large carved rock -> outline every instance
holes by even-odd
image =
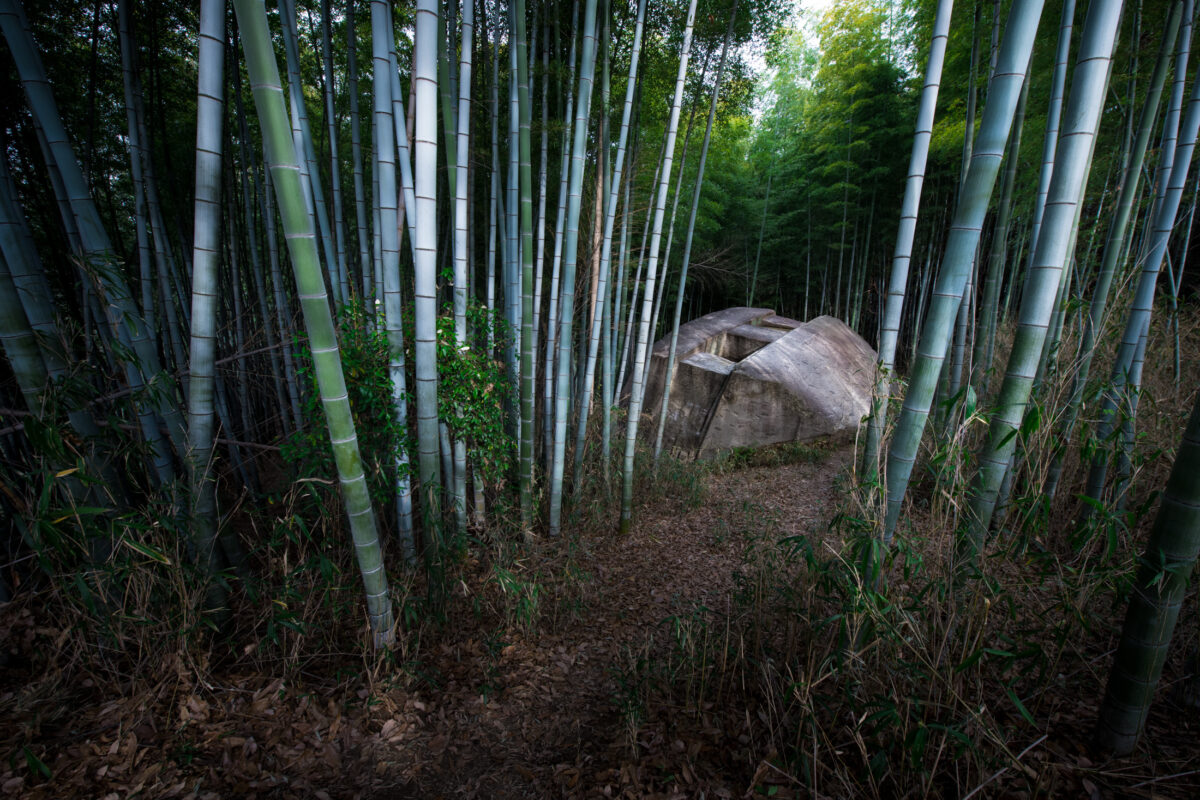
[[[680,457],[706,458],[734,448],[806,440],[856,430],[870,406],[876,355],[866,342],[838,319],[826,315],[805,323],[777,316],[772,310],[740,307],[714,312],[680,327],[663,446]],[[661,407],[670,337],[655,343],[648,371],[644,410],[651,420],[640,428],[647,437],[653,437]]]

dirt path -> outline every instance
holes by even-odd
[[[302,653],[284,676],[273,652],[220,666],[194,662],[167,648],[135,676],[43,671],[35,664],[69,661],[71,651],[94,643],[53,626],[29,603],[0,606],[0,717],[21,721],[1,733],[0,797],[150,797],[216,800],[226,797],[371,799],[408,798],[649,797],[655,787],[704,786],[710,797],[742,796],[763,752],[752,731],[740,729],[741,706],[706,716],[650,691],[673,683],[662,680],[678,627],[698,618],[724,618],[749,549],[794,534],[817,532],[835,504],[835,481],[848,462],[849,450],[791,452],[797,463],[702,472],[688,468],[643,489],[630,536],[617,536],[609,524],[616,510],[604,513],[605,525],[566,540],[515,547],[504,557],[498,544],[477,546],[455,570],[448,625],[406,633],[403,645],[383,661],[349,641],[338,652]]]
[[[669,632],[663,622],[699,607],[726,609],[746,546],[743,528],[747,520],[760,522],[765,536],[783,537],[815,531],[837,503],[835,481],[850,461],[850,448],[828,452],[817,462],[742,469],[705,476],[703,490],[690,499],[668,496],[639,512],[630,535],[598,534],[582,537],[574,562],[584,606],[549,633],[524,634],[515,628],[466,636],[438,647],[432,666],[443,679],[439,687],[407,692],[376,739],[377,786],[370,797],[465,797],[618,796],[638,782],[628,715],[621,708],[637,691],[638,661],[653,658]]]
[[[643,490],[632,533],[622,537],[599,525],[575,538],[526,546],[474,545],[453,573],[448,624],[408,630],[396,651],[374,655],[351,624],[338,626],[346,643],[294,652],[285,665],[274,649],[219,665],[188,661],[195,653],[150,649],[155,660],[139,673],[71,671],[58,666],[93,642],[48,623],[31,602],[0,605],[0,718],[18,721],[0,732],[0,798],[144,797],[216,800],[227,797],[335,800],[402,798],[737,798],[763,795],[782,800],[855,796],[872,789],[880,796],[960,796],[992,780],[986,796],[1023,797],[1134,796],[1196,797],[1196,727],[1171,694],[1155,704],[1137,758],[1095,762],[1080,737],[1094,722],[1097,691],[1120,627],[1109,584],[1082,583],[1097,599],[1089,601],[1037,563],[996,559],[997,595],[1022,613],[992,615],[987,641],[1037,655],[1050,653],[1057,680],[1019,684],[1036,722],[1031,727],[1011,701],[1009,662],[966,675],[950,661],[943,675],[910,661],[906,672],[890,668],[910,652],[907,635],[878,658],[889,667],[823,672],[831,630],[820,624],[792,627],[797,612],[828,623],[841,606],[804,604],[826,590],[807,565],[781,556],[780,541],[798,535],[825,557],[839,544],[828,522],[843,503],[838,491],[852,456],[849,447],[824,451],[789,451],[787,462],[699,474],[684,471]],[[911,773],[911,752],[894,751],[881,790],[859,733],[863,712],[897,696],[930,709],[940,703],[963,681],[936,721],[947,733],[922,764],[942,763],[942,772]],[[972,719],[978,752],[946,761],[960,737],[951,736],[956,719]],[[1192,670],[1181,653],[1168,662],[1163,685],[1181,684]],[[1046,625],[1066,610],[1087,609],[1087,626]],[[866,735],[872,746],[906,730],[891,723]],[[914,602],[899,579],[891,585],[902,602]],[[781,759],[774,749],[796,748],[797,762]],[[812,690],[834,673],[845,680]],[[842,701],[847,691],[862,692],[855,704]],[[811,773],[801,761],[811,745]]]

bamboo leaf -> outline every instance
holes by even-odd
[[[1024,418],[1021,425],[1020,431],[1022,438],[1028,438],[1040,427],[1041,417],[1040,406],[1034,405],[1029,409]]]
[[[44,778],[48,779],[52,778],[52,773],[48,766],[43,762],[32,752],[27,745],[22,748],[26,763],[31,772],[41,774]]]
[[[1020,715],[1031,725],[1036,725],[1036,722],[1032,715],[1021,701],[1014,691],[1010,688],[1006,688],[1006,694],[1013,703]]]
[[[159,563],[170,566],[171,562],[167,556],[157,549],[145,544],[132,541],[128,539],[124,539],[123,544],[146,557]]]

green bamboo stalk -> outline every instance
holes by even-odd
[[[621,352],[619,361],[620,367],[616,384],[619,392],[626,385],[625,378],[631,363],[630,355],[633,351],[634,327],[637,320],[635,312],[639,291],[644,292],[645,288],[642,277],[649,240],[651,222],[655,215],[656,207],[655,203],[650,203],[647,210],[640,246],[638,250],[638,261],[635,271],[624,329],[623,340],[618,348]],[[656,171],[651,185],[652,189],[659,185],[665,160],[667,136],[664,136],[663,144],[656,162]]]
[[[0,329],[0,340],[29,411],[39,417],[43,412],[42,403],[45,390],[53,383],[68,378],[66,349],[58,330],[43,267],[15,198],[15,191],[4,158],[0,158]],[[121,479],[100,439],[100,430],[92,414],[83,408],[67,409],[68,420],[85,452],[86,462],[91,474],[99,478],[99,485],[85,486],[77,480],[68,476],[66,484],[72,500],[94,507],[112,501],[100,495],[107,493],[121,500]]]
[[[466,319],[469,253],[468,202],[469,176],[468,169],[470,121],[470,94],[473,48],[474,11],[473,0],[467,0],[463,4],[461,24],[461,41],[459,61],[456,161],[455,196],[454,273],[453,292],[455,340],[459,348],[468,347]],[[452,498],[459,534],[465,534],[467,525],[466,504],[466,443],[459,438],[453,442],[454,477]],[[455,413],[463,413],[464,409],[455,409]]]
[[[62,363],[65,351],[55,323],[54,308],[50,287],[30,231],[21,213],[14,184],[5,158],[0,158],[0,250],[7,259],[17,297],[31,327],[51,356]],[[53,374],[53,367],[48,366]]]
[[[538,175],[538,203],[535,226],[536,233],[533,313],[532,325],[534,352],[532,376],[537,387],[538,351],[538,340],[542,315],[545,262],[546,214],[548,178],[549,104],[548,89],[550,81],[550,27],[544,20],[542,26],[543,43],[542,47],[541,122],[540,157]],[[550,416],[543,410],[543,417]]]
[[[532,109],[530,95],[529,61],[524,0],[517,0],[513,7],[517,95],[518,99],[519,179],[520,204],[519,208],[521,301],[520,405],[519,488],[522,528],[526,531],[532,531],[534,517],[533,491],[534,461],[534,365],[536,349],[533,324],[534,316],[534,262],[531,133]]]
[[[1056,56],[1056,64],[1052,82],[1050,106],[1047,115],[1043,146],[1043,152],[1029,248],[1030,263],[1026,269],[1032,269],[1032,260],[1035,254],[1054,168],[1059,131],[1074,18],[1075,0],[1064,0]]]
[[[419,473],[424,511],[432,541],[427,543],[430,557],[436,558],[439,547],[440,490],[438,486],[439,456],[436,332],[437,210],[437,148],[438,50],[439,33],[438,4],[433,0],[417,0],[413,61],[413,78],[415,90],[414,181],[415,202],[412,211],[416,228],[414,239],[415,301],[415,366],[418,436]]]
[[[240,70],[234,70],[234,88],[239,130],[239,148],[242,167],[239,171],[241,186],[244,224],[248,237],[248,247],[251,258],[252,276],[257,297],[262,328],[267,340],[268,356],[284,435],[289,436],[292,431],[290,417],[284,411],[288,406],[288,399],[281,367],[278,332],[271,319],[265,283],[262,260],[254,209],[257,198],[258,165],[250,141],[249,128],[242,102]]]
[[[1200,550],[1200,398],[1199,394],[1174,462],[1146,548],[1139,560],[1135,582],[1094,735],[1097,746],[1121,756],[1131,754],[1142,733],[1188,584]]]
[[[520,361],[523,306],[520,218],[520,109],[517,74],[518,53],[516,46],[508,46],[509,65],[508,168],[506,212],[505,297],[508,323],[514,335],[509,338],[505,361],[513,385],[520,387],[523,379]],[[519,400],[511,409],[511,429],[517,441],[521,439],[522,408]],[[510,43],[514,43],[516,36],[515,7],[511,2],[508,6],[508,34]]]
[[[922,190],[946,50],[954,0],[939,0],[917,119],[900,219],[880,337],[874,398],[864,449],[862,473],[865,482],[870,483],[877,479],[886,408],[890,397],[890,379],[895,367],[895,354],[900,328]]]
[[[1017,443],[1017,432],[1022,423],[1073,240],[1108,84],[1109,69],[1120,24],[1122,2],[1107,3],[1094,3],[1089,7],[1079,45],[1072,86],[1060,137],[1045,213],[1031,269],[1027,276],[1017,329],[996,408],[991,417],[987,440],[980,454],[978,471],[972,485],[968,534],[960,542],[960,554],[972,562],[982,548],[994,511],[997,493]]]
[[[39,332],[34,329],[18,296],[19,292],[4,251],[0,248],[0,350],[6,358],[29,412],[36,418],[51,422],[45,415],[44,396],[52,381],[62,378],[64,371],[62,361],[51,351],[42,347],[38,340]],[[101,491],[118,491],[119,480],[106,454],[92,447],[87,456],[87,466],[95,471],[91,473],[102,482],[102,487],[89,488],[73,474],[74,469],[61,470],[62,464],[51,464],[59,473],[70,502],[92,506],[105,502],[98,497]],[[99,430],[90,414],[77,408],[68,411],[68,418],[75,433],[82,437],[84,443],[98,434]],[[94,558],[108,546],[101,538],[90,541]]]
[[[1067,249],[1069,255],[1058,285],[1049,326],[1038,361],[1033,386],[1033,394],[1040,395],[1047,382],[1047,377],[1052,376],[1058,371],[1058,359],[1062,333],[1068,302],[1072,296],[1071,289],[1072,283],[1077,280],[1076,267],[1078,260],[1075,254],[1082,210],[1082,204],[1076,208],[1076,215]]]
[[[293,136],[301,171],[302,186],[307,193],[307,209],[314,217],[314,231],[318,233],[327,277],[335,302],[343,303],[347,300],[340,295],[341,283],[337,275],[337,262],[317,159],[315,155],[302,83],[299,51],[295,0],[280,0],[279,7],[287,68],[292,117]]]
[[[1168,258],[1169,294],[1174,357],[1173,362],[1173,375],[1176,392],[1178,393],[1181,377],[1181,343],[1179,329],[1179,306],[1178,302],[1191,239],[1198,199],[1200,199],[1200,180],[1193,179],[1193,195],[1185,228],[1185,234],[1177,269],[1172,269],[1172,262]]]
[[[884,543],[889,544],[896,527],[952,331],[979,242],[982,225],[1003,156],[1043,6],[1042,0],[1014,0],[999,55],[997,70],[992,79],[980,129],[947,242],[941,268],[925,320],[898,426],[890,449],[887,466],[887,507],[884,525]]]
[[[170,444],[161,432],[157,416],[167,423],[170,441],[182,443],[185,439],[183,421],[168,377],[162,372],[157,352],[149,331],[118,268],[118,260],[68,138],[22,7],[13,0],[0,0],[0,25],[15,63],[35,122],[44,137],[44,145],[52,175],[58,175],[55,188],[60,207],[65,212],[64,223],[76,229],[82,258],[88,277],[97,281],[105,295],[108,330],[131,357],[121,359],[126,379],[134,395],[138,397],[149,383],[157,389],[138,404],[138,419],[143,436],[150,445],[152,467],[159,484],[168,484],[175,478]]]
[[[1123,512],[1126,506],[1127,492],[1132,475],[1132,452],[1134,444],[1136,415],[1141,394],[1140,390],[1143,370],[1145,350],[1149,336],[1147,331],[1141,336],[1128,373],[1127,413],[1123,414],[1117,453],[1117,473],[1112,492],[1112,507],[1118,513]]]
[[[1109,227],[1098,275],[1089,306],[1080,347],[1079,365],[1072,378],[1071,390],[1059,433],[1055,438],[1057,443],[1043,490],[1044,495],[1051,498],[1055,496],[1061,476],[1066,449],[1071,439],[1082,403],[1094,354],[1097,335],[1102,330],[1107,310],[1108,297],[1118,263],[1129,239],[1129,224],[1134,211],[1141,181],[1145,156],[1158,111],[1160,101],[1180,25],[1183,9],[1183,0],[1178,0],[1170,6],[1159,56],[1144,103],[1136,136],[1121,184],[1113,219]]]
[[[312,222],[305,203],[297,156],[262,0],[235,0],[234,4],[265,147],[277,197],[310,342],[313,361],[360,570],[365,588],[370,625],[376,647],[388,646],[393,638],[393,617],[381,549],[346,390],[339,349],[328,302]]]
[[[622,211],[621,241],[619,251],[617,277],[611,302],[609,319],[605,323],[605,352],[603,363],[604,416],[602,420],[602,460],[606,482],[610,473],[613,407],[618,386],[616,379],[616,358],[621,349],[617,339],[620,335],[625,296],[624,285],[628,250],[627,245],[630,214],[630,198],[637,162],[637,149],[635,148],[632,160],[633,167],[626,178]]]
[[[701,104],[702,97],[698,97],[692,106],[686,127],[682,149],[679,157],[680,167],[672,194],[672,203],[670,213],[666,220],[666,242],[661,260],[662,268],[662,279],[656,278],[656,289],[651,319],[650,342],[657,340],[660,327],[661,312],[666,284],[666,276],[670,266],[670,259],[676,227],[675,223],[682,191],[683,180],[695,119]],[[698,84],[703,87],[707,75],[711,51],[706,51],[700,73]]]
[[[647,0],[640,0],[630,58],[630,66],[616,155],[606,204],[597,287],[597,298],[607,298],[612,251],[613,232],[629,135],[643,33]],[[574,476],[577,487],[581,481],[586,441],[586,431],[592,396],[604,314],[602,308],[595,316],[590,327],[585,365],[584,384],[579,403],[579,416],[576,436]]]
[[[1164,201],[1173,167],[1183,103],[1193,27],[1194,0],[1185,0],[1177,53],[1175,59],[1174,76],[1166,120],[1164,121],[1159,151],[1160,155],[1153,183],[1154,197],[1150,218],[1155,218]],[[1153,238],[1148,236],[1142,242],[1143,248],[1149,248]],[[1144,256],[1148,250],[1144,249],[1140,253]]]
[[[228,216],[228,234],[225,238],[228,257],[228,272],[224,279],[229,289],[221,294],[227,301],[225,310],[228,315],[226,323],[233,331],[233,358],[234,376],[233,387],[236,394],[240,427],[230,426],[226,421],[226,429],[234,433],[237,439],[252,439],[252,426],[249,405],[249,383],[245,356],[247,339],[243,298],[244,284],[241,277],[240,258],[240,234],[235,213]],[[223,159],[225,187],[222,191],[236,204],[235,189],[233,179],[232,159]],[[231,142],[226,141],[224,147],[227,152],[232,152]]]
[[[402,88],[397,65],[397,55],[388,26],[387,52],[392,101],[391,117],[400,169],[401,191],[396,203],[398,216],[403,215],[407,227],[414,265],[416,261],[415,217],[412,210],[416,205]],[[385,320],[392,330],[397,346],[393,352],[395,363],[393,374],[393,400],[398,418],[407,427],[409,394],[407,384],[402,312],[403,304],[402,280],[397,269],[389,307],[387,275],[384,273]],[[397,473],[396,496],[399,534],[407,563],[415,564],[417,544],[414,526],[412,472],[409,449],[405,445],[397,451]]]
[[[300,408],[300,389],[296,374],[295,358],[291,342],[292,327],[288,321],[292,317],[285,294],[279,256],[274,209],[274,196],[269,169],[264,169],[262,183],[256,188],[259,192],[259,203],[263,216],[275,320],[283,350],[285,375],[294,428],[298,431],[304,430],[304,422]]]
[[[18,293],[12,278],[5,252],[0,249],[0,345],[6,357],[28,410],[36,416],[41,416],[43,392],[51,380],[35,334],[18,297]]]
[[[648,263],[646,269],[646,281],[637,342],[633,350],[633,373],[626,430],[621,504],[619,529],[622,534],[628,534],[632,520],[633,478],[637,435],[645,386],[645,364],[653,318],[653,298],[667,194],[690,51],[697,0],[690,0],[685,26],[674,96],[671,108],[663,160],[662,174],[658,189]]]
[[[545,344],[545,376],[543,389],[545,464],[546,469],[552,471],[554,461],[556,416],[555,387],[557,376],[555,362],[558,345],[561,295],[560,291],[563,254],[563,247],[572,160],[568,155],[570,146],[574,141],[574,116],[571,112],[575,107],[575,79],[577,60],[577,38],[573,33],[578,29],[579,1],[574,0],[571,27],[571,45],[568,63],[568,77],[564,88],[565,94],[564,108],[567,109],[561,149],[561,170],[556,221],[547,317],[547,334]]]
[[[347,45],[347,75],[351,128],[351,138],[356,225],[362,295],[365,300],[373,294],[374,284],[371,255],[368,242],[367,206],[365,199],[364,174],[361,141],[361,126],[359,110],[357,52],[357,33],[355,13],[356,0],[348,0],[346,5]]]
[[[499,196],[499,152],[498,135],[499,113],[498,84],[498,49],[494,39],[490,47],[492,58],[492,67],[489,78],[490,92],[491,143],[491,178],[489,184],[489,219],[485,296],[488,312],[494,314],[496,310],[496,270]],[[487,345],[489,356],[494,357],[495,341],[494,327],[489,325]],[[484,16],[483,37],[486,43],[488,27]]]
[[[416,207],[410,143],[410,132],[407,127],[407,116],[403,98],[404,94],[399,72],[397,55],[394,45],[394,39],[389,39],[389,58],[392,95],[392,109],[391,118],[394,131],[394,140],[397,146],[397,162],[399,166],[400,192],[397,203],[397,215],[404,217],[404,223],[409,234],[410,248],[415,248],[416,235],[415,216],[410,210]],[[415,249],[413,253],[415,263]]]
[[[979,65],[981,4],[979,0],[975,3],[972,27],[972,46],[968,82],[968,90],[965,113],[964,140],[958,189],[960,200],[968,174],[968,168],[973,150],[978,100],[978,75]],[[989,84],[995,73],[995,64],[990,62],[988,78]],[[993,48],[993,53],[998,55],[998,51]],[[998,26],[998,14],[996,20]]]
[[[729,47],[738,10],[738,0],[734,0],[717,70],[701,151],[686,236],[671,333],[671,338],[664,381],[664,388],[655,439],[654,456],[656,464],[661,455],[663,438],[675,366],[675,350],[677,346],[683,303],[696,219],[702,190],[707,156]]]
[[[58,206],[67,240],[73,252],[82,252],[83,248],[79,227],[71,208],[62,174],[55,162],[54,154],[47,139],[46,133],[38,119],[34,116],[33,123],[36,138],[43,156],[55,201]],[[27,28],[22,12],[21,19]],[[102,319],[104,315],[100,314],[95,318]]]
[[[392,394],[392,412],[400,429],[407,428],[407,401],[401,289],[398,196],[396,165],[397,152],[393,109],[394,93],[392,54],[394,46],[391,8],[387,0],[371,0],[373,92],[373,128],[375,140],[374,172],[378,185],[375,203],[379,225],[376,231],[380,255],[376,274],[381,275],[384,282],[383,306],[384,322],[388,344],[388,365]],[[398,447],[394,466],[396,473],[395,491],[400,551],[410,567],[416,563],[417,553],[413,529],[410,470],[407,446]]]
[[[141,83],[135,72],[133,87],[134,109],[141,143],[145,143],[141,150],[145,180],[146,203],[149,215],[151,239],[156,267],[156,277],[161,290],[169,285],[168,273],[173,269],[174,256],[166,235],[167,228],[163,215],[150,145],[151,139],[146,127],[146,115],[143,105]],[[166,319],[167,341],[178,362],[182,365],[184,356],[174,302],[164,304],[164,315]],[[178,451],[182,451],[186,447],[185,440],[181,437],[171,439]],[[151,338],[156,337],[156,332],[152,320],[148,320]],[[172,436],[183,433],[181,428],[168,430]]]
[[[566,216],[560,303],[560,329],[557,336],[554,427],[550,490],[549,535],[557,536],[560,531],[570,386],[576,264],[578,255],[579,221],[585,165],[585,155],[593,85],[596,49],[596,0],[586,0],[584,14],[578,93],[575,99],[575,117],[572,129],[573,139],[570,164],[570,181]]]
[[[994,357],[995,338],[999,322],[1000,291],[1009,262],[1007,242],[1009,235],[1015,185],[1031,75],[1027,74],[1018,103],[1015,120],[1005,163],[1000,202],[994,227],[980,309],[982,328],[978,333],[973,354],[973,382],[980,396],[986,396],[991,374],[990,367]]]
[[[1129,372],[1141,338],[1148,331],[1157,281],[1173,229],[1200,127],[1200,81],[1196,81],[1180,129],[1172,169],[1165,193],[1156,213],[1147,243],[1147,254],[1141,270],[1119,349],[1113,365],[1109,389],[1104,398],[1096,438],[1102,443],[1092,461],[1085,490],[1086,495],[1097,501],[1101,499],[1107,475],[1108,459],[1107,441],[1116,425],[1118,407],[1133,384],[1129,381]],[[1187,27],[1186,12],[1181,40]]]
[[[143,144],[137,119],[134,100],[134,48],[132,38],[132,20],[129,0],[121,0],[118,4],[119,35],[124,95],[134,196],[135,244],[139,268],[139,281],[141,292],[141,310],[149,330],[155,330],[152,269],[148,231],[149,226],[142,155]]]
[[[339,284],[338,293],[343,302],[349,302],[351,296],[347,261],[340,162],[338,148],[338,120],[334,110],[335,88],[331,35],[331,15],[330,0],[321,0],[322,30],[321,40],[324,74],[324,104],[329,143],[330,178],[333,207],[333,217],[331,221],[331,230],[335,250],[337,279]]]
[[[446,161],[448,193],[451,198],[456,195],[456,180],[455,169],[457,162],[456,143],[457,113],[457,92],[454,72],[451,66],[454,59],[453,44],[457,2],[452,1],[438,5],[438,39],[436,80],[437,80],[445,145],[444,149]]]

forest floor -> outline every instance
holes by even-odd
[[[730,521],[748,512],[782,524],[772,532],[780,539],[818,529],[838,503],[837,482],[850,461],[851,449],[841,448],[816,461],[705,474],[695,503],[677,495],[671,502],[643,505],[628,536],[601,535],[580,537],[573,560],[583,604],[552,631],[530,635],[508,628],[493,661],[478,640],[466,639],[442,646],[438,667],[459,690],[406,698],[388,746],[376,751],[392,785],[377,796],[512,798],[562,796],[690,796],[706,791],[714,797],[740,797],[750,792],[758,781],[733,778],[770,770],[751,746],[760,720],[737,720],[739,729],[727,730],[724,715],[691,708],[686,724],[654,714],[649,701],[656,670],[681,667],[670,662],[678,625],[686,625],[699,608],[730,612],[736,577],[744,565],[747,542],[731,530]]]
[[[852,447],[813,448],[783,462],[682,472],[644,495],[629,536],[583,523],[565,542],[532,542],[491,559],[470,555],[453,578],[451,621],[383,661],[351,645],[322,659],[274,659],[232,659],[214,665],[164,653],[153,674],[109,676],[72,668],[71,632],[57,629],[30,603],[0,607],[0,635],[9,657],[0,666],[0,717],[22,724],[1,726],[0,797],[320,798],[732,797],[823,798],[861,796],[836,783],[801,782],[777,753],[787,716],[764,701],[751,670],[725,671],[725,659],[744,658],[755,647],[738,622],[748,593],[778,591],[754,578],[762,551],[799,537],[833,555],[844,548],[831,517],[847,508],[843,490]],[[927,781],[923,790],[892,790],[861,776],[862,796],[960,796],[982,784],[975,797],[1200,797],[1200,727],[1170,703],[1159,703],[1150,724],[1154,746],[1130,760],[1100,765],[1089,760],[1085,746],[1112,644],[1110,629],[1080,659],[1092,672],[1054,687],[1055,699],[1038,706],[1039,726],[998,747],[1007,753],[991,777],[976,770],[957,783]],[[819,743],[812,737],[817,758],[854,760],[863,739]],[[47,672],[37,653],[65,662]],[[610,520],[616,513],[597,508],[591,518]],[[943,774],[951,755],[932,759]],[[779,674],[780,666],[767,663],[760,675]]]

